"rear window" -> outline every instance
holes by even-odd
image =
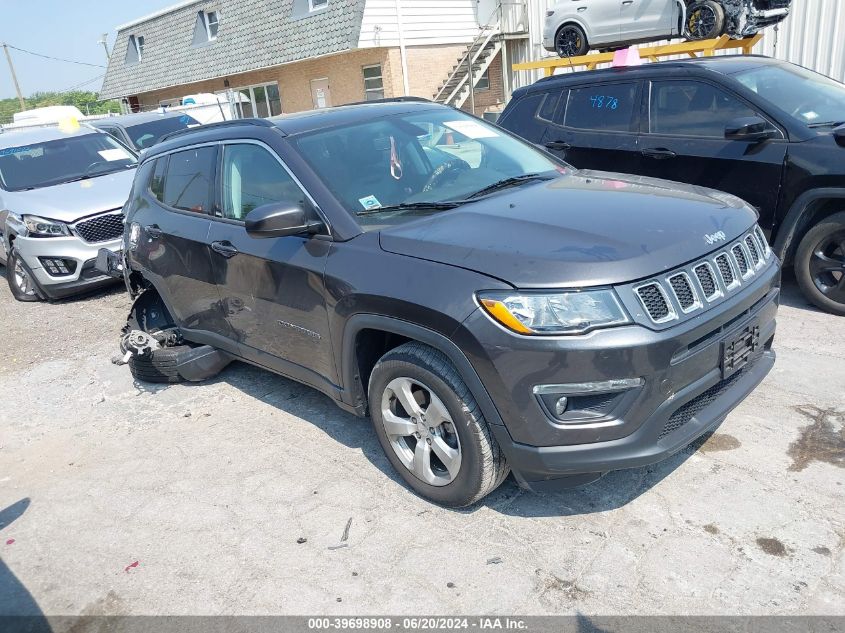
[[[569,128],[626,132],[631,130],[633,114],[636,105],[637,83],[620,83],[616,84],[603,84],[570,89],[564,120],[564,125]]]
[[[211,207],[212,195],[212,185],[214,178],[216,159],[216,147],[202,147],[171,154],[165,164],[163,184],[161,180],[160,169],[161,158],[157,163],[153,178],[152,187],[154,194],[158,188],[161,192],[160,200],[165,204],[176,209],[201,213],[208,213]]]

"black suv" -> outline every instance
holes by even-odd
[[[845,125],[845,85],[801,67],[762,56],[725,56],[574,73],[550,77],[517,91],[499,121],[501,126],[543,147],[582,169],[608,169],[706,186],[738,195],[759,210],[761,225],[772,240],[775,253],[785,264],[794,263],[796,278],[806,298],[821,308],[845,316]]]
[[[527,488],[546,489],[592,481],[606,471],[657,462],[714,427],[762,380],[774,363],[772,347],[779,292],[779,266],[756,222],[756,213],[736,197],[696,187],[652,182],[644,178],[576,171],[506,132],[464,113],[434,103],[402,100],[209,126],[170,137],[145,153],[126,208],[125,260],[98,263],[120,267],[136,300],[121,345],[137,380],[203,380],[236,358],[314,386],[356,415],[370,415],[386,456],[409,485],[432,501],[454,506],[470,504],[496,488],[511,469]]]

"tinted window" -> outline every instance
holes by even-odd
[[[198,121],[187,115],[183,115],[176,117],[167,117],[160,119],[134,125],[129,125],[125,128],[129,137],[136,148],[140,150],[151,146],[158,142],[162,136],[185,128],[199,125]]]
[[[582,129],[620,131],[630,131],[633,112],[636,105],[637,83],[622,83],[620,84],[605,84],[570,89],[564,122],[567,127]]]
[[[20,190],[40,188],[123,170],[136,165],[136,158],[122,145],[106,134],[100,132],[77,135],[33,144],[0,148],[0,183],[7,190]],[[9,142],[15,139],[14,133],[8,133]]]
[[[164,202],[164,182],[168,159],[167,155],[155,160],[155,166],[150,185],[151,192],[159,201]]]
[[[174,208],[201,213],[207,213],[211,207],[212,189],[211,185],[214,176],[216,151],[216,147],[203,147],[169,155],[163,190],[163,202]]]
[[[548,121],[560,123],[560,122],[555,116],[559,104],[563,95],[564,102],[569,91],[555,91],[547,94],[537,114],[538,118]]]
[[[724,138],[725,124],[733,118],[755,116],[755,112],[736,98],[716,87],[706,83],[693,81],[652,82],[650,108],[650,128],[651,133]]]
[[[241,221],[254,208],[273,202],[296,203],[303,199],[303,192],[273,154],[259,146],[250,144],[228,145],[224,148],[223,169],[223,204],[222,217]]]

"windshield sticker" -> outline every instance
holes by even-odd
[[[365,210],[368,210],[380,208],[382,206],[381,204],[374,195],[370,195],[359,199],[360,204],[362,205]]]
[[[816,119],[820,115],[814,111],[809,111],[802,114],[802,116],[808,121],[812,121]]]
[[[469,120],[459,120],[457,121],[444,121],[443,125],[464,135],[471,139],[488,138],[499,137],[500,135],[494,131],[475,121]]]
[[[104,161],[110,162],[115,161],[126,160],[130,159],[128,153],[121,149],[110,149],[106,150],[98,151],[98,153]]]
[[[22,153],[30,152],[33,148],[29,146],[22,146],[20,147],[14,147],[4,148],[0,149],[0,156],[12,155]]]

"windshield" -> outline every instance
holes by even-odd
[[[200,125],[194,118],[187,115],[183,115],[178,117],[167,117],[134,125],[129,125],[125,127],[126,131],[134,146],[139,150],[145,149],[155,144],[165,135],[186,128]]]
[[[827,77],[795,65],[783,65],[771,66],[767,65],[740,72],[733,76],[742,84],[776,106],[808,125],[828,125],[845,120],[845,85]]]
[[[353,125],[343,126],[304,135],[294,141],[302,154],[343,205],[356,216],[365,230],[372,230],[447,208],[451,204],[440,204],[438,209],[436,203],[460,203],[498,183],[502,186],[517,186],[532,179],[557,176],[567,168],[526,143],[517,140],[493,126],[453,110],[437,110],[391,116]],[[531,176],[526,181],[518,177]]]
[[[127,169],[136,165],[136,158],[129,150],[105,133],[91,133],[21,146],[0,148],[0,183],[7,191],[19,191],[50,186]]]

